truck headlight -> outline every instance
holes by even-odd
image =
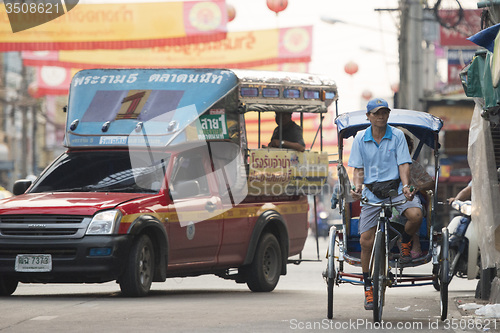
[[[116,227],[120,221],[122,216],[121,212],[118,210],[110,210],[106,211],[100,212],[93,217],[87,229],[86,234],[89,235],[107,235],[111,234],[115,232]]]

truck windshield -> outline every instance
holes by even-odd
[[[47,169],[35,183],[29,193],[50,192],[112,192],[135,193],[158,193],[164,182],[165,171],[170,155],[146,152],[112,151],[104,151],[96,152],[82,151],[64,153]]]

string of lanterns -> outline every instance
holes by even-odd
[[[288,0],[267,0],[267,4],[268,8],[276,13],[277,16],[279,12],[283,11],[287,8],[288,2]]]
[[[266,0],[267,7],[278,15],[278,14],[286,9],[288,5],[288,0]],[[226,4],[227,12],[228,22],[230,22],[234,20],[236,16],[236,11],[233,5],[229,4]]]
[[[344,71],[348,74],[352,76],[353,75],[357,73],[359,68],[357,64],[355,62],[351,61],[344,66]]]

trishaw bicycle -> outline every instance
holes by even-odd
[[[390,251],[401,237],[401,233],[390,224],[390,218],[392,214],[392,208],[407,202],[406,199],[392,203],[392,197],[398,196],[396,190],[395,193],[391,193],[388,202],[377,203],[369,202],[366,198],[362,198],[362,202],[367,205],[381,208],[377,225],[370,263],[371,278],[373,282],[374,307],[373,311],[374,321],[380,322],[382,316],[386,286],[393,284],[394,276],[390,270]],[[395,237],[390,236],[389,230],[394,231]]]
[[[447,316],[449,272],[447,228],[440,226],[436,220],[437,197],[436,197],[439,174],[439,148],[438,135],[443,123],[440,119],[427,113],[407,110],[392,109],[388,123],[390,125],[404,128],[419,141],[412,159],[417,159],[424,145],[430,148],[434,159],[434,190],[418,194],[426,207],[427,211],[419,231],[423,255],[403,265],[399,261],[399,250],[396,243],[401,236],[402,225],[389,221],[390,208],[403,202],[395,202],[375,205],[383,205],[374,243],[370,264],[374,290],[374,300],[373,321],[381,322],[386,287],[395,287],[432,285],[440,291],[441,305],[441,320],[445,320]],[[364,285],[362,273],[344,273],[344,262],[357,267],[361,266],[358,228],[360,207],[359,202],[353,201],[349,194],[350,184],[348,175],[343,163],[344,140],[355,136],[357,132],[366,128],[370,125],[363,110],[341,114],[336,119],[338,138],[338,179],[340,187],[338,202],[342,223],[330,228],[327,258],[327,268],[323,274],[327,283],[328,298],[327,315],[329,319],[333,319],[333,296],[334,286],[345,283]],[[423,265],[432,261],[433,268],[430,274],[403,273],[403,269]],[[371,204],[366,201],[362,204]]]

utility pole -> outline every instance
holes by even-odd
[[[400,69],[400,84],[398,100],[398,108],[403,108],[423,111],[423,95],[424,89],[423,84],[424,78],[422,40],[423,9],[420,1],[414,0],[400,0],[401,15],[400,24],[401,25],[399,45]]]
[[[22,117],[21,124],[22,128],[21,143],[21,161],[20,170],[22,177],[26,177],[28,173],[27,169],[28,163],[28,149],[27,151],[28,143],[28,107],[25,105],[20,105],[19,108]],[[24,100],[28,85],[27,80],[27,75],[26,68],[23,64],[21,73],[22,79],[22,84],[20,94],[22,100]]]

